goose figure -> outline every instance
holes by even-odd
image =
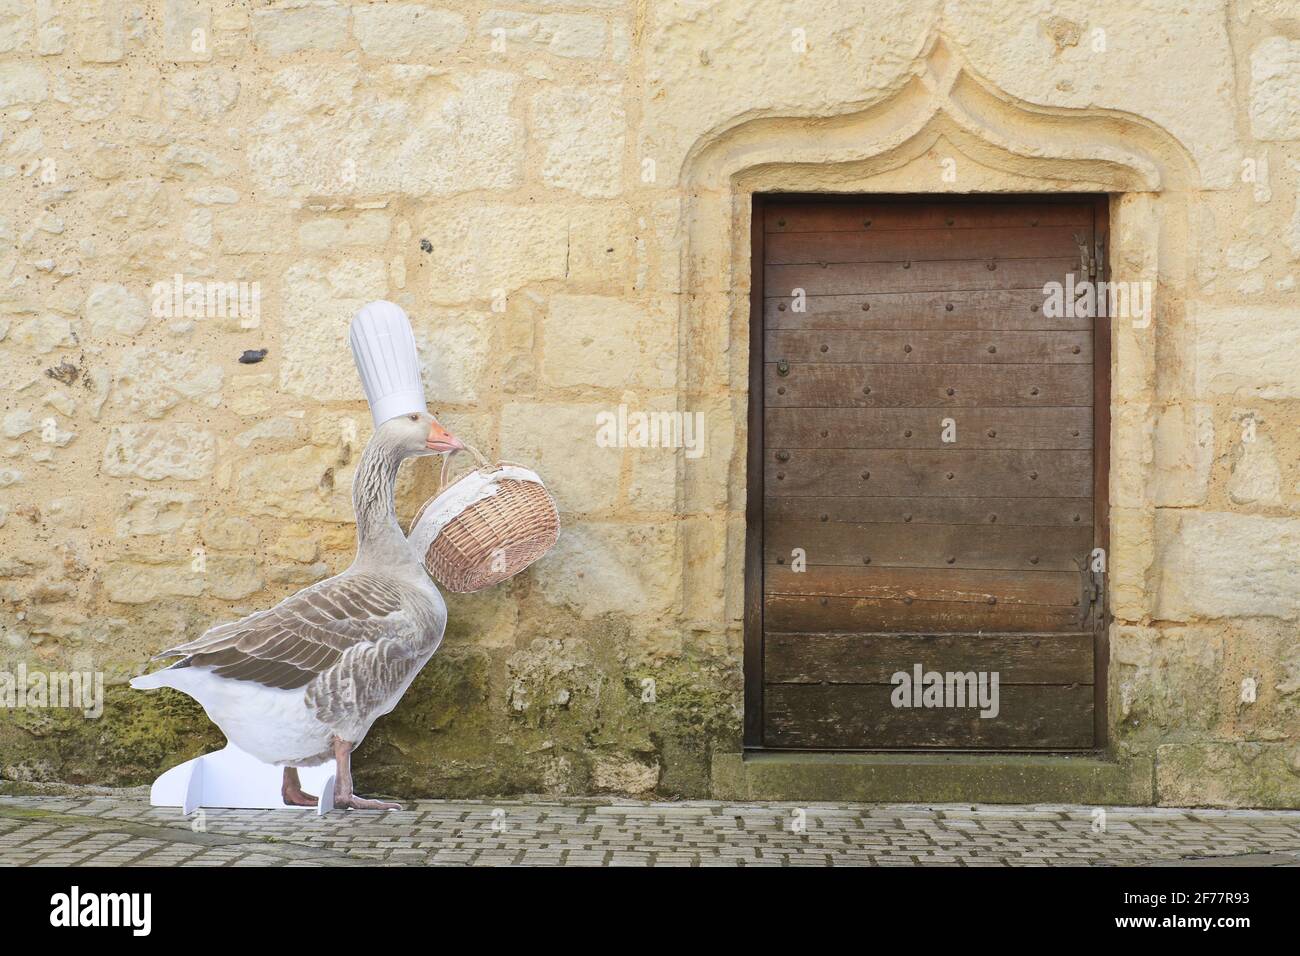
[[[375,397],[363,363],[365,348],[356,354],[378,426],[364,450],[355,473],[352,492],[358,535],[356,558],[345,572],[305,588],[273,607],[212,628],[194,640],[166,650],[157,657],[180,659],[162,670],[131,680],[137,689],[174,688],[196,699],[233,745],[264,762],[284,767],[281,794],[287,805],[315,806],[318,798],[303,791],[297,769],[336,760],[333,806],[356,809],[401,809],[399,804],[361,798],[354,793],[349,758],[378,717],[390,712],[442,641],[447,615],[445,602],[400,528],[395,511],[394,489],[399,467],[406,458],[452,453],[465,447],[424,409],[423,391],[389,389],[385,396]],[[394,312],[378,309],[380,360],[368,371],[382,375],[417,361],[405,314],[389,303],[374,303]],[[357,325],[366,311],[353,324],[353,348],[357,351]]]

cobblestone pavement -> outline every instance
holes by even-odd
[[[531,798],[499,801],[419,801],[398,812],[337,812],[321,818],[311,811],[204,811],[187,819],[176,809],[148,807],[146,790],[64,790],[37,796],[0,796],[0,865],[429,865],[711,866],[946,865],[1168,865],[1176,863],[1300,866],[1300,812],[1106,808],[1104,820],[1095,808],[1075,806],[917,806],[850,804],[736,804],[700,801],[651,803],[610,799]]]

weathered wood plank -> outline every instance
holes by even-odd
[[[1092,401],[1093,371],[1090,365],[955,365],[861,364],[825,365],[790,363],[787,374],[781,376],[777,362],[765,363],[765,401],[769,407],[859,407],[1090,406]]]
[[[1038,449],[991,450],[931,449],[783,449],[769,452],[765,469],[765,490],[769,496],[861,496],[866,495],[937,496],[1082,497],[1089,493],[1092,480],[1090,451]]]
[[[911,672],[916,663],[922,663],[925,669],[942,672],[998,672],[1001,685],[1020,684],[1093,684],[1093,634],[1075,633],[975,634],[819,633],[771,633],[764,642],[765,672],[767,683],[888,684],[897,671]]]
[[[1093,211],[1087,202],[961,201],[938,199],[933,201],[864,199],[860,201],[825,203],[818,202],[769,200],[765,213],[765,226],[768,234],[813,231],[914,230],[918,228],[954,229],[1077,226],[1091,227]]]
[[[1004,259],[1044,257],[1077,257],[1079,253],[1078,237],[1088,231],[1077,226],[1033,227],[1003,227],[876,230],[804,232],[775,232],[767,238],[765,260],[767,264],[819,264],[823,262],[888,262],[904,260],[963,260],[989,258]]]
[[[1063,281],[1066,274],[1079,269],[1078,257],[1043,257],[1039,258],[987,261],[971,260],[927,261],[921,260],[885,263],[829,263],[825,265],[767,265],[764,271],[764,296],[794,296],[798,288],[817,295],[910,292],[952,290],[1040,289],[1049,281]]]
[[[765,520],[816,522],[825,514],[829,522],[892,523],[964,525],[1040,526],[1045,534],[1054,534],[1057,527],[1092,527],[1092,501],[1088,498],[923,497],[788,496],[764,498]]]
[[[795,548],[802,549],[809,568],[833,566],[861,567],[962,568],[1019,571],[1079,571],[1079,564],[1092,548],[1091,528],[1058,528],[1047,531],[1041,528],[991,525],[976,530],[967,525],[866,524],[818,522],[793,522],[769,520],[764,535],[764,564],[788,563]]]
[[[782,594],[771,594],[766,597],[765,632],[852,631],[924,631],[940,633],[977,631],[1018,632],[1075,631],[1081,626],[1079,609],[1052,605],[998,604],[913,599],[843,598]]]
[[[1091,407],[1050,408],[810,408],[777,408],[765,410],[765,442],[769,457],[780,451],[797,448],[896,448],[969,449],[1087,449],[1092,447]],[[955,443],[943,442],[946,418],[955,422]]]
[[[784,565],[767,565],[764,576],[764,593],[770,596],[780,594],[843,598],[867,598],[885,600],[905,599],[987,604],[993,599],[1001,606],[1020,604],[1038,606],[1079,607],[1083,577],[1077,572],[1035,572],[980,569],[893,567],[874,564],[851,566],[838,565],[810,567],[803,571],[792,571],[788,558]]]
[[[957,291],[824,295],[814,286],[800,304],[803,310],[796,312],[794,301],[788,294],[766,298],[764,302],[764,324],[766,329],[835,329],[852,330],[905,329],[926,330],[1019,330],[1072,331],[1092,329],[1093,321],[1090,317],[1047,317],[1043,311],[1045,300],[1041,287],[1021,290]]]
[[[795,684],[770,684],[765,687],[765,744],[771,747],[860,749],[927,748],[1070,750],[1090,748],[1093,744],[1093,688],[1089,685],[1000,685],[998,714],[995,718],[980,718],[978,708],[894,708],[890,701],[893,686],[876,684],[848,685]]]
[[[1028,331],[1006,332],[969,331],[881,331],[771,331],[766,334],[765,359],[770,362],[780,361],[821,364],[843,363],[864,364],[889,363],[971,364],[1091,364],[1092,336],[1089,331]]]

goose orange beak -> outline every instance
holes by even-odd
[[[465,446],[460,440],[446,430],[435,420],[431,426],[429,434],[426,440],[426,447],[433,452],[442,453],[464,450]]]

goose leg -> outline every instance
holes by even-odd
[[[316,806],[318,802],[318,797],[305,793],[302,789],[297,769],[288,765],[284,770],[284,774],[282,786],[282,797],[286,805],[295,806]]]
[[[350,757],[354,744],[335,737],[333,743],[334,754],[336,762],[336,770],[334,796],[334,807],[339,808],[387,810],[402,810],[401,804],[359,797],[353,793],[353,784],[350,766]]]

